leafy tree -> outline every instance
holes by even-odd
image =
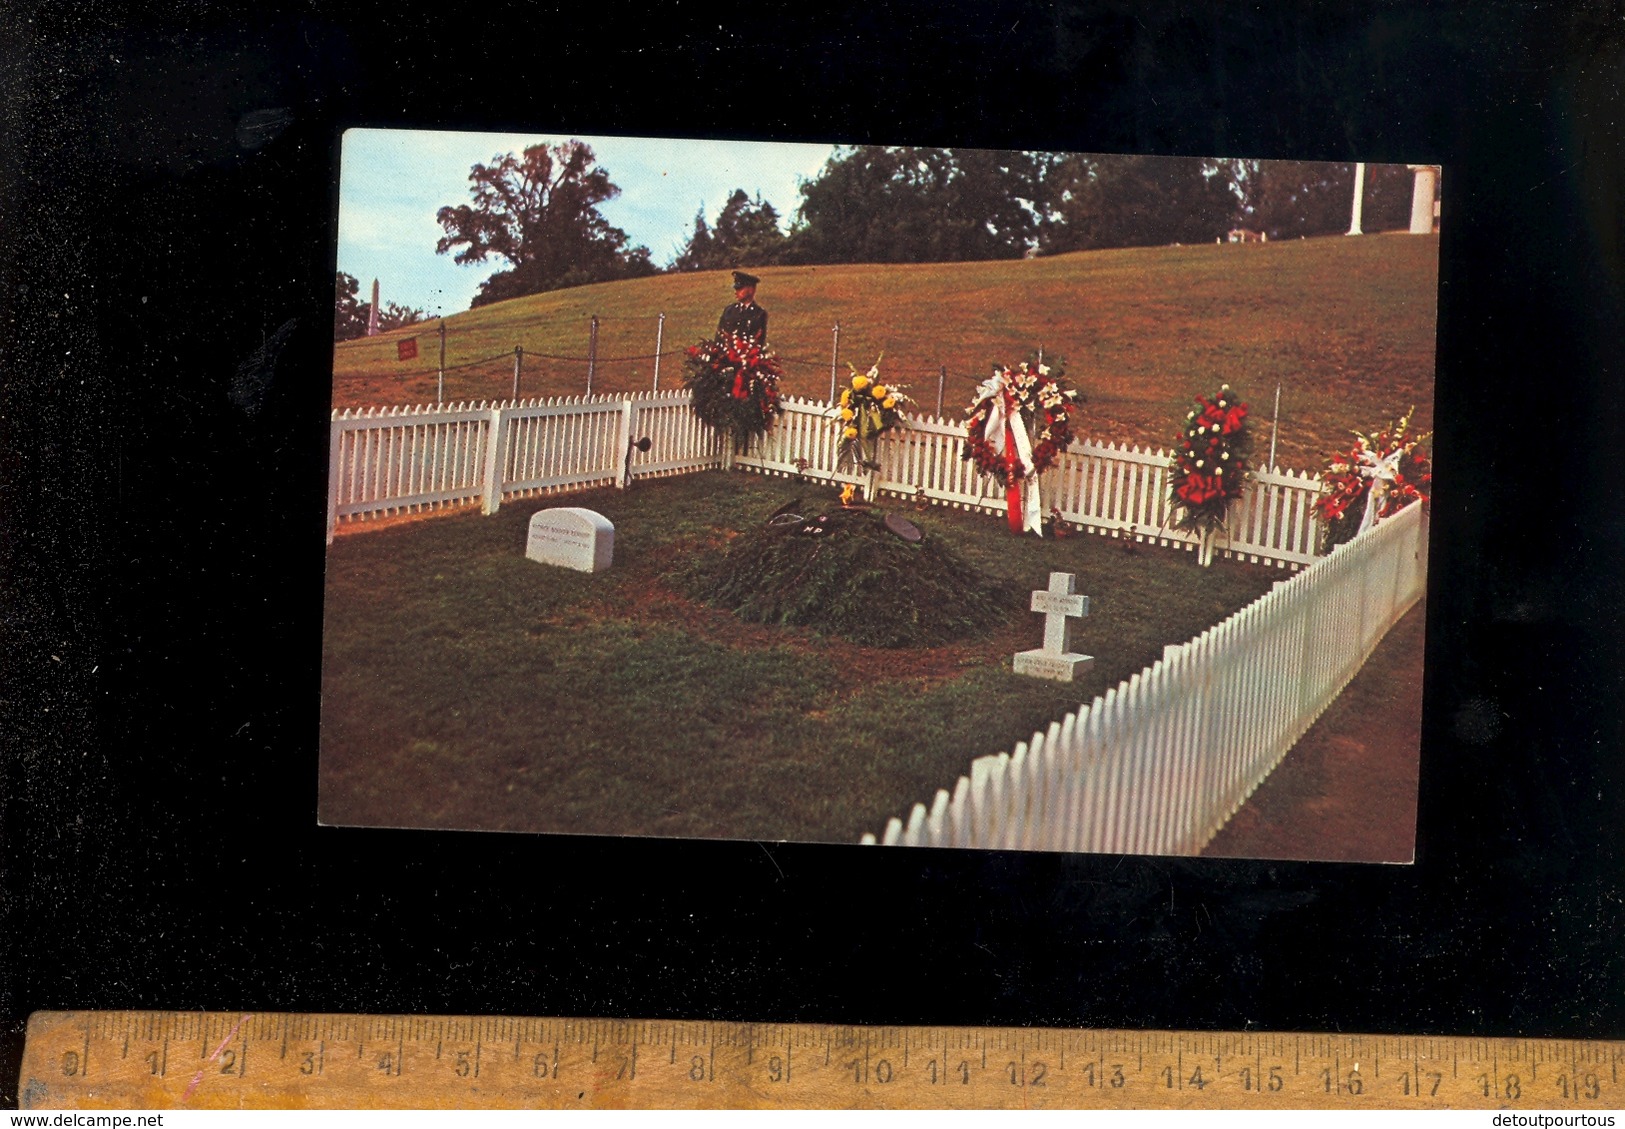
[[[371,315],[371,303],[359,300],[359,281],[345,272],[338,272],[336,276],[334,342],[365,336]],[[425,315],[422,310],[408,307],[388,301],[379,314],[379,330],[386,331],[423,322]]]
[[[713,234],[713,247],[738,263],[765,264],[779,260],[787,240],[779,226],[779,216],[771,203],[762,200],[759,195],[753,200],[741,189],[735,189],[719,215]],[[718,266],[734,265],[719,262]]]
[[[1392,230],[1408,230],[1416,175],[1405,164],[1374,163],[1367,165],[1362,220],[1362,229],[1368,232]]]
[[[709,269],[714,265],[714,240],[704,214],[703,203],[694,219],[694,229],[688,243],[673,261],[670,268],[675,271],[685,272]]]
[[[1047,170],[1046,212],[1041,223],[1040,248],[1045,254],[1096,248],[1210,242],[1224,234],[1234,223],[1239,203],[1233,188],[1233,171],[1224,162],[1170,157],[1069,154],[1057,157]]]
[[[380,331],[392,330],[420,323],[425,320],[425,313],[420,309],[406,307],[392,301],[386,302],[380,314],[379,323]]]
[[[1348,230],[1351,217],[1355,166],[1349,163],[1280,161],[1260,161],[1256,193],[1250,201],[1253,222],[1249,225],[1265,231],[1272,240],[1343,233]]]
[[[1237,194],[1242,202],[1242,225],[1267,232],[1271,240],[1347,233],[1352,215],[1355,165],[1347,162],[1237,161]],[[1366,166],[1361,226],[1364,233],[1407,228],[1414,177],[1406,165],[1373,163]]]
[[[455,250],[458,264],[485,262],[494,257],[510,265],[485,280],[473,301],[474,306],[553,289],[655,273],[647,247],[628,248],[626,232],[607,223],[597,207],[620,193],[587,144],[573,139],[562,144],[529,146],[519,155],[499,155],[488,165],[474,164],[469,177],[473,203],[440,208],[436,218],[446,233],[436,244],[437,254]]]
[[[1022,257],[1036,244],[1040,211],[1045,195],[1045,180],[1054,158],[1042,153],[972,149],[950,150],[953,167],[946,187],[943,223],[945,249],[958,259],[972,260]]]
[[[344,271],[336,274],[335,303],[334,341],[339,342],[364,335],[367,328],[370,304],[359,301],[359,281]]]
[[[800,262],[891,262],[954,261],[1021,257],[1031,245],[1037,230],[1036,206],[1041,198],[1044,161],[1039,155],[1019,152],[908,147],[856,146],[835,153],[817,177],[801,186],[802,199],[789,253]]]
[[[683,271],[724,268],[747,265],[766,265],[782,261],[789,241],[780,229],[778,213],[771,203],[762,200],[759,195],[753,199],[741,189],[735,189],[719,214],[714,228],[706,223],[703,207],[696,216],[694,231],[687,246],[673,263],[673,269]]]

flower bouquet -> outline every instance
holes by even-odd
[[[1325,524],[1327,549],[1344,542],[1415,501],[1426,501],[1431,485],[1431,461],[1419,447],[1431,434],[1408,436],[1413,409],[1370,436],[1354,431],[1355,442],[1346,452],[1329,457],[1322,478],[1322,492],[1313,509]],[[1363,502],[1358,522],[1350,511]]]
[[[703,341],[686,349],[686,386],[691,392],[693,410],[701,422],[731,437],[736,453],[745,451],[753,438],[765,433],[782,409],[777,384],[784,374],[776,356],[752,339],[737,334],[721,333],[713,340]]]
[[[880,358],[863,374],[848,362],[852,375],[849,387],[843,390],[833,411],[841,431],[841,441],[837,455],[837,471],[855,466],[878,471],[879,437],[902,423],[903,415],[899,405],[912,402],[899,385],[883,383],[879,370]]]
[[[1213,538],[1224,527],[1230,504],[1242,496],[1250,469],[1246,460],[1250,449],[1247,406],[1226,383],[1213,398],[1196,397],[1196,408],[1187,413],[1170,468],[1171,525],[1177,529],[1197,534],[1202,540],[1202,564],[1210,564]]]
[[[1042,535],[1042,508],[1036,477],[1051,467],[1072,441],[1071,417],[1080,393],[1062,382],[1060,372],[1040,363],[1024,362],[1015,368],[995,367],[992,376],[978,387],[975,400],[967,410],[966,438],[962,455],[1006,489],[1008,520],[1013,531],[1022,532],[1029,529]]]

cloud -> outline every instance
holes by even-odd
[[[403,303],[428,310],[431,300],[451,311],[471,298],[479,282],[501,264],[457,268],[449,255],[436,255],[434,245],[443,232],[433,218],[440,207],[469,201],[469,169],[535,144],[557,144],[575,136],[589,144],[622,193],[600,209],[610,222],[626,231],[632,244],[647,246],[657,264],[669,261],[687,241],[696,211],[703,206],[711,222],[736,187],[772,203],[786,228],[799,205],[798,183],[819,173],[833,146],[562,134],[352,129],[343,136],[340,181],[338,252],[339,268],[360,277],[391,277]]]

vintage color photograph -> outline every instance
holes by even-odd
[[[1439,165],[351,129],[343,138],[336,271],[319,817],[325,825],[1411,863],[1416,831],[1440,223]]]

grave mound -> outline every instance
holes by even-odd
[[[939,538],[918,532],[910,523],[863,506],[791,512],[793,505],[739,535],[725,553],[700,561],[689,575],[693,592],[700,600],[729,609],[746,621],[804,627],[862,645],[891,648],[936,646],[989,630],[1023,606],[1018,595],[972,567]]]

